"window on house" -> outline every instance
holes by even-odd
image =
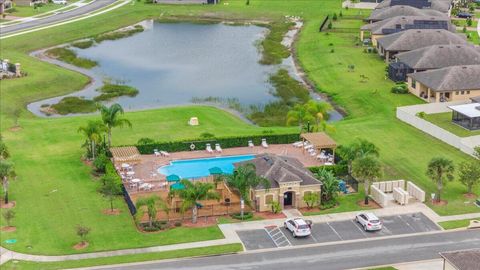
[[[455,94],[458,95],[459,95],[459,91],[456,91]]]
[[[470,91],[465,92],[468,94],[470,94]]]
[[[412,79],[411,86],[412,88],[416,88],[416,81]]]
[[[265,198],[265,203],[267,204],[271,204],[273,201],[273,195],[269,194],[270,195],[266,195]]]
[[[464,95],[465,93],[465,91],[461,91],[461,95]]]

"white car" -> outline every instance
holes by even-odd
[[[362,226],[365,231],[372,231],[381,230],[382,228],[382,224],[381,220],[372,213],[361,213],[357,215],[356,214],[355,220]]]
[[[67,3],[67,1],[65,0],[53,0],[51,1],[55,4],[59,4],[66,5]]]
[[[311,228],[309,224],[304,219],[300,218],[288,218],[284,223],[284,227],[291,232],[294,238],[299,237],[305,237],[310,235],[311,233]]]

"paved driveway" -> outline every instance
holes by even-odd
[[[435,231],[440,230],[436,224],[421,213],[410,214],[380,217],[383,222],[383,228],[381,231],[369,232],[365,232],[360,225],[353,220],[339,221],[324,223],[315,223],[312,227],[312,235],[305,238],[293,238],[291,233],[284,228],[280,228],[282,233],[288,240],[290,246],[302,245],[329,242],[335,241],[352,240],[371,238],[383,236],[397,235]],[[239,236],[247,250],[263,249],[268,248],[274,248],[278,246],[285,246],[285,243],[280,244],[278,232],[273,235],[269,234],[269,229],[263,229],[243,231],[237,231]]]

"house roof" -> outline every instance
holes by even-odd
[[[337,145],[335,141],[325,133],[323,132],[318,132],[316,133],[302,133],[300,136],[311,143],[313,145],[317,148],[336,148]]]
[[[444,29],[448,30],[452,32],[456,32],[455,26],[451,24],[449,19],[445,17],[425,16],[397,16],[392,18],[391,18],[369,24],[362,26],[360,30],[365,30],[369,31],[373,34],[379,35],[388,34],[388,29],[393,29],[397,30],[399,26],[401,30],[416,29]],[[431,22],[440,22],[436,25],[431,24],[423,24],[422,21]]]
[[[475,97],[471,98],[472,102],[476,103],[480,103],[480,96]]]
[[[426,86],[434,91],[440,91],[475,90],[480,89],[480,65],[467,65],[465,66],[455,66],[432,70],[408,74],[408,76]]]
[[[480,49],[468,44],[463,45],[461,44],[456,44],[454,45],[436,45],[425,47],[410,51],[397,54],[395,57],[399,60],[397,61],[404,63],[413,69],[420,70],[443,68],[446,67],[460,65],[476,65],[480,64]]]
[[[443,252],[439,254],[458,270],[478,270],[478,266],[480,265],[480,249],[470,249],[472,250],[467,250],[448,252]]]
[[[462,114],[470,118],[475,118],[480,117],[480,103],[470,103],[466,104],[452,106],[448,106],[448,108],[452,109],[452,110]]]
[[[398,5],[398,6],[387,7],[373,10],[371,14],[366,20],[378,21],[391,18],[398,16],[431,16],[449,18],[446,14],[436,10],[428,9],[419,9],[414,7]]]
[[[439,11],[444,13],[448,12],[451,6],[452,1],[450,0],[385,0],[383,1],[377,5],[376,9],[389,7],[401,5],[414,7],[419,8],[428,8]]]
[[[307,169],[303,165],[301,162],[294,158],[269,154],[258,155],[254,160],[238,162],[233,165],[237,168],[248,163],[253,163],[256,168],[257,175],[264,177],[270,181],[270,188],[278,188],[280,183],[298,182],[302,185],[321,185],[322,183],[314,177],[312,173]],[[266,187],[259,186],[254,189],[263,189]]]
[[[382,37],[377,40],[378,44],[386,50],[389,51],[408,51],[416,49],[433,45],[437,45],[462,44],[467,44],[466,37],[441,29],[412,29],[392,34]]]

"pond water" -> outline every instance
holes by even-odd
[[[276,99],[272,94],[274,90],[268,81],[269,76],[282,66],[294,75],[295,67],[291,58],[285,59],[281,65],[269,66],[258,64],[261,57],[257,44],[264,38],[267,28],[251,25],[234,26],[222,24],[161,23],[151,21],[142,23],[146,30],[130,37],[112,41],[106,41],[86,49],[72,48],[79,56],[97,61],[99,65],[90,70],[82,72],[93,78],[95,82],[81,91],[67,96],[81,96],[90,99],[100,94],[96,91],[102,80],[108,79],[135,87],[140,91],[136,97],[120,97],[110,101],[120,104],[127,111],[175,105],[184,105],[191,104],[194,98],[204,99],[210,97],[219,97],[223,99],[235,99],[243,106],[262,105]],[[36,102],[28,105],[29,110],[38,115],[44,116],[40,111],[41,104],[54,104],[66,96],[62,96]]]

